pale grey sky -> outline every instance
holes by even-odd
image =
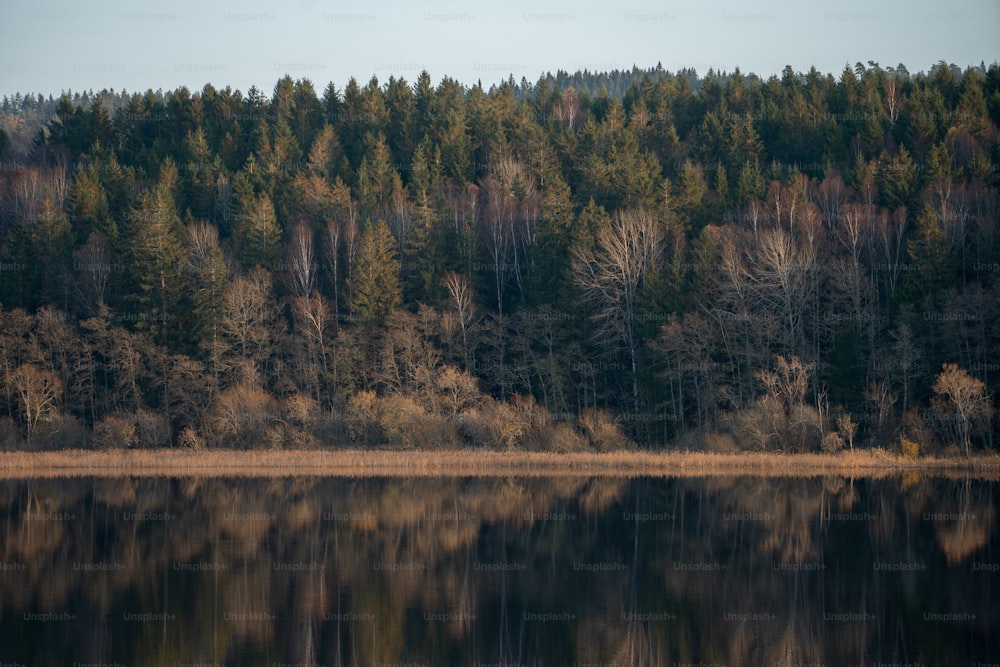
[[[659,60],[666,69],[740,70],[766,76],[779,73],[787,65],[805,72],[810,66],[839,75],[845,65],[874,60],[885,66],[904,63],[911,72],[926,70],[941,59],[965,66],[1000,61],[1000,0],[841,0],[835,3],[784,0],[687,2],[640,0],[558,3],[547,0],[437,0],[420,4],[387,0],[292,0],[270,3],[257,0],[179,0],[168,2],[109,0],[86,6],[76,0],[3,0],[0,4],[0,94],[114,88],[137,91],[186,85],[194,91],[207,83],[247,90],[252,84],[269,94],[281,75],[310,79],[319,93],[332,80],[341,90],[351,75],[364,85],[374,73],[383,84],[392,74],[412,82],[426,68],[436,84],[444,74],[470,85],[481,79],[486,87],[511,75],[534,82],[545,71],[604,70],[654,66]]]

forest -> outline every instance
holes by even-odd
[[[575,451],[632,448],[811,451],[882,447],[906,454],[966,455],[993,447],[997,424],[993,407],[999,371],[1000,64],[959,68],[943,61],[925,73],[861,62],[837,75],[786,69],[778,76],[661,69],[546,75],[537,81],[468,87],[448,77],[330,84],[320,94],[308,79],[280,78],[272,91],[215,89],[4,96],[0,111],[0,449],[159,447],[300,448],[367,446]]]

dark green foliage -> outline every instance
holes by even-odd
[[[755,405],[762,392],[757,374],[772,369],[774,353],[795,354],[816,369],[810,390],[861,416],[874,409],[865,395],[879,381],[913,407],[931,396],[932,370],[915,370],[913,359],[989,369],[997,351],[997,214],[1000,209],[1000,68],[961,70],[942,61],[927,74],[859,64],[835,76],[790,70],[766,80],[741,73],[647,70],[545,75],[535,84],[510,81],[485,91],[445,77],[435,87],[430,74],[315,89],[311,81],[281,77],[270,94],[205,86],[201,91],[69,93],[57,99],[20,95],[0,101],[0,318],[14,308],[92,318],[66,326],[106,368],[86,379],[66,377],[66,409],[92,424],[113,411],[163,408],[174,427],[202,428],[198,413],[216,410],[227,381],[239,377],[241,395],[281,401],[302,388],[323,407],[343,410],[357,390],[428,392],[433,377],[401,379],[408,365],[381,359],[387,349],[457,362],[498,399],[527,394],[563,419],[592,407],[620,415],[634,437],[656,441],[723,420]],[[641,212],[660,221],[663,241],[631,308],[627,372],[619,371],[624,355],[595,343],[595,326],[573,263],[622,212]],[[251,272],[273,275],[275,322],[254,368],[223,367],[226,336],[239,324],[231,286]],[[315,273],[310,288],[292,289],[291,231],[306,226],[315,239],[314,253],[295,256]],[[880,342],[906,322],[906,377],[893,372],[903,351]],[[879,434],[899,420],[882,409]],[[988,391],[996,392],[998,374],[983,371]],[[469,289],[460,308],[454,298],[459,286]]]
[[[349,281],[351,315],[359,321],[369,324],[381,324],[390,313],[401,304],[401,293],[399,281],[399,263],[396,243],[384,220],[375,224],[367,223],[361,233],[357,255],[352,268]]]
[[[134,323],[136,330],[151,332],[156,342],[162,344],[179,343],[185,334],[180,322],[187,319],[187,314],[179,310],[183,261],[182,228],[168,186],[163,182],[141,193],[134,208],[130,212],[124,233],[126,248],[124,255],[127,277],[132,288],[123,298],[122,320]]]

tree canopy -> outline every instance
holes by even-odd
[[[594,446],[594,419],[643,443],[702,443],[709,430],[772,446],[765,434],[781,433],[782,447],[817,449],[840,423],[853,425],[842,441],[877,443],[903,435],[962,449],[993,444],[993,422],[963,418],[961,430],[947,419],[945,380],[967,372],[985,406],[997,386],[1000,249],[1000,66],[958,69],[943,62],[926,74],[859,64],[835,75],[785,71],[781,77],[661,69],[545,75],[535,83],[509,81],[488,90],[422,74],[412,83],[397,77],[316,89],[311,81],[282,77],[271,93],[218,89],[5,96],[0,104],[0,401],[0,437],[37,438],[54,429],[90,431],[121,415],[149,443],[266,439],[293,427],[320,440],[396,438],[385,426],[404,417],[442,441],[524,443],[560,423]],[[794,402],[766,380],[790,365],[804,369]]]

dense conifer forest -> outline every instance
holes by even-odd
[[[107,447],[479,447],[565,451],[639,447],[733,450],[829,451],[879,446],[917,455],[992,449],[999,358],[1000,65],[961,68],[942,62],[924,74],[869,62],[831,74],[786,71],[766,79],[741,73],[647,70],[549,75],[487,88],[429,76],[314,88],[311,81],[282,77],[272,91],[219,89],[6,96],[0,106],[0,448]]]

